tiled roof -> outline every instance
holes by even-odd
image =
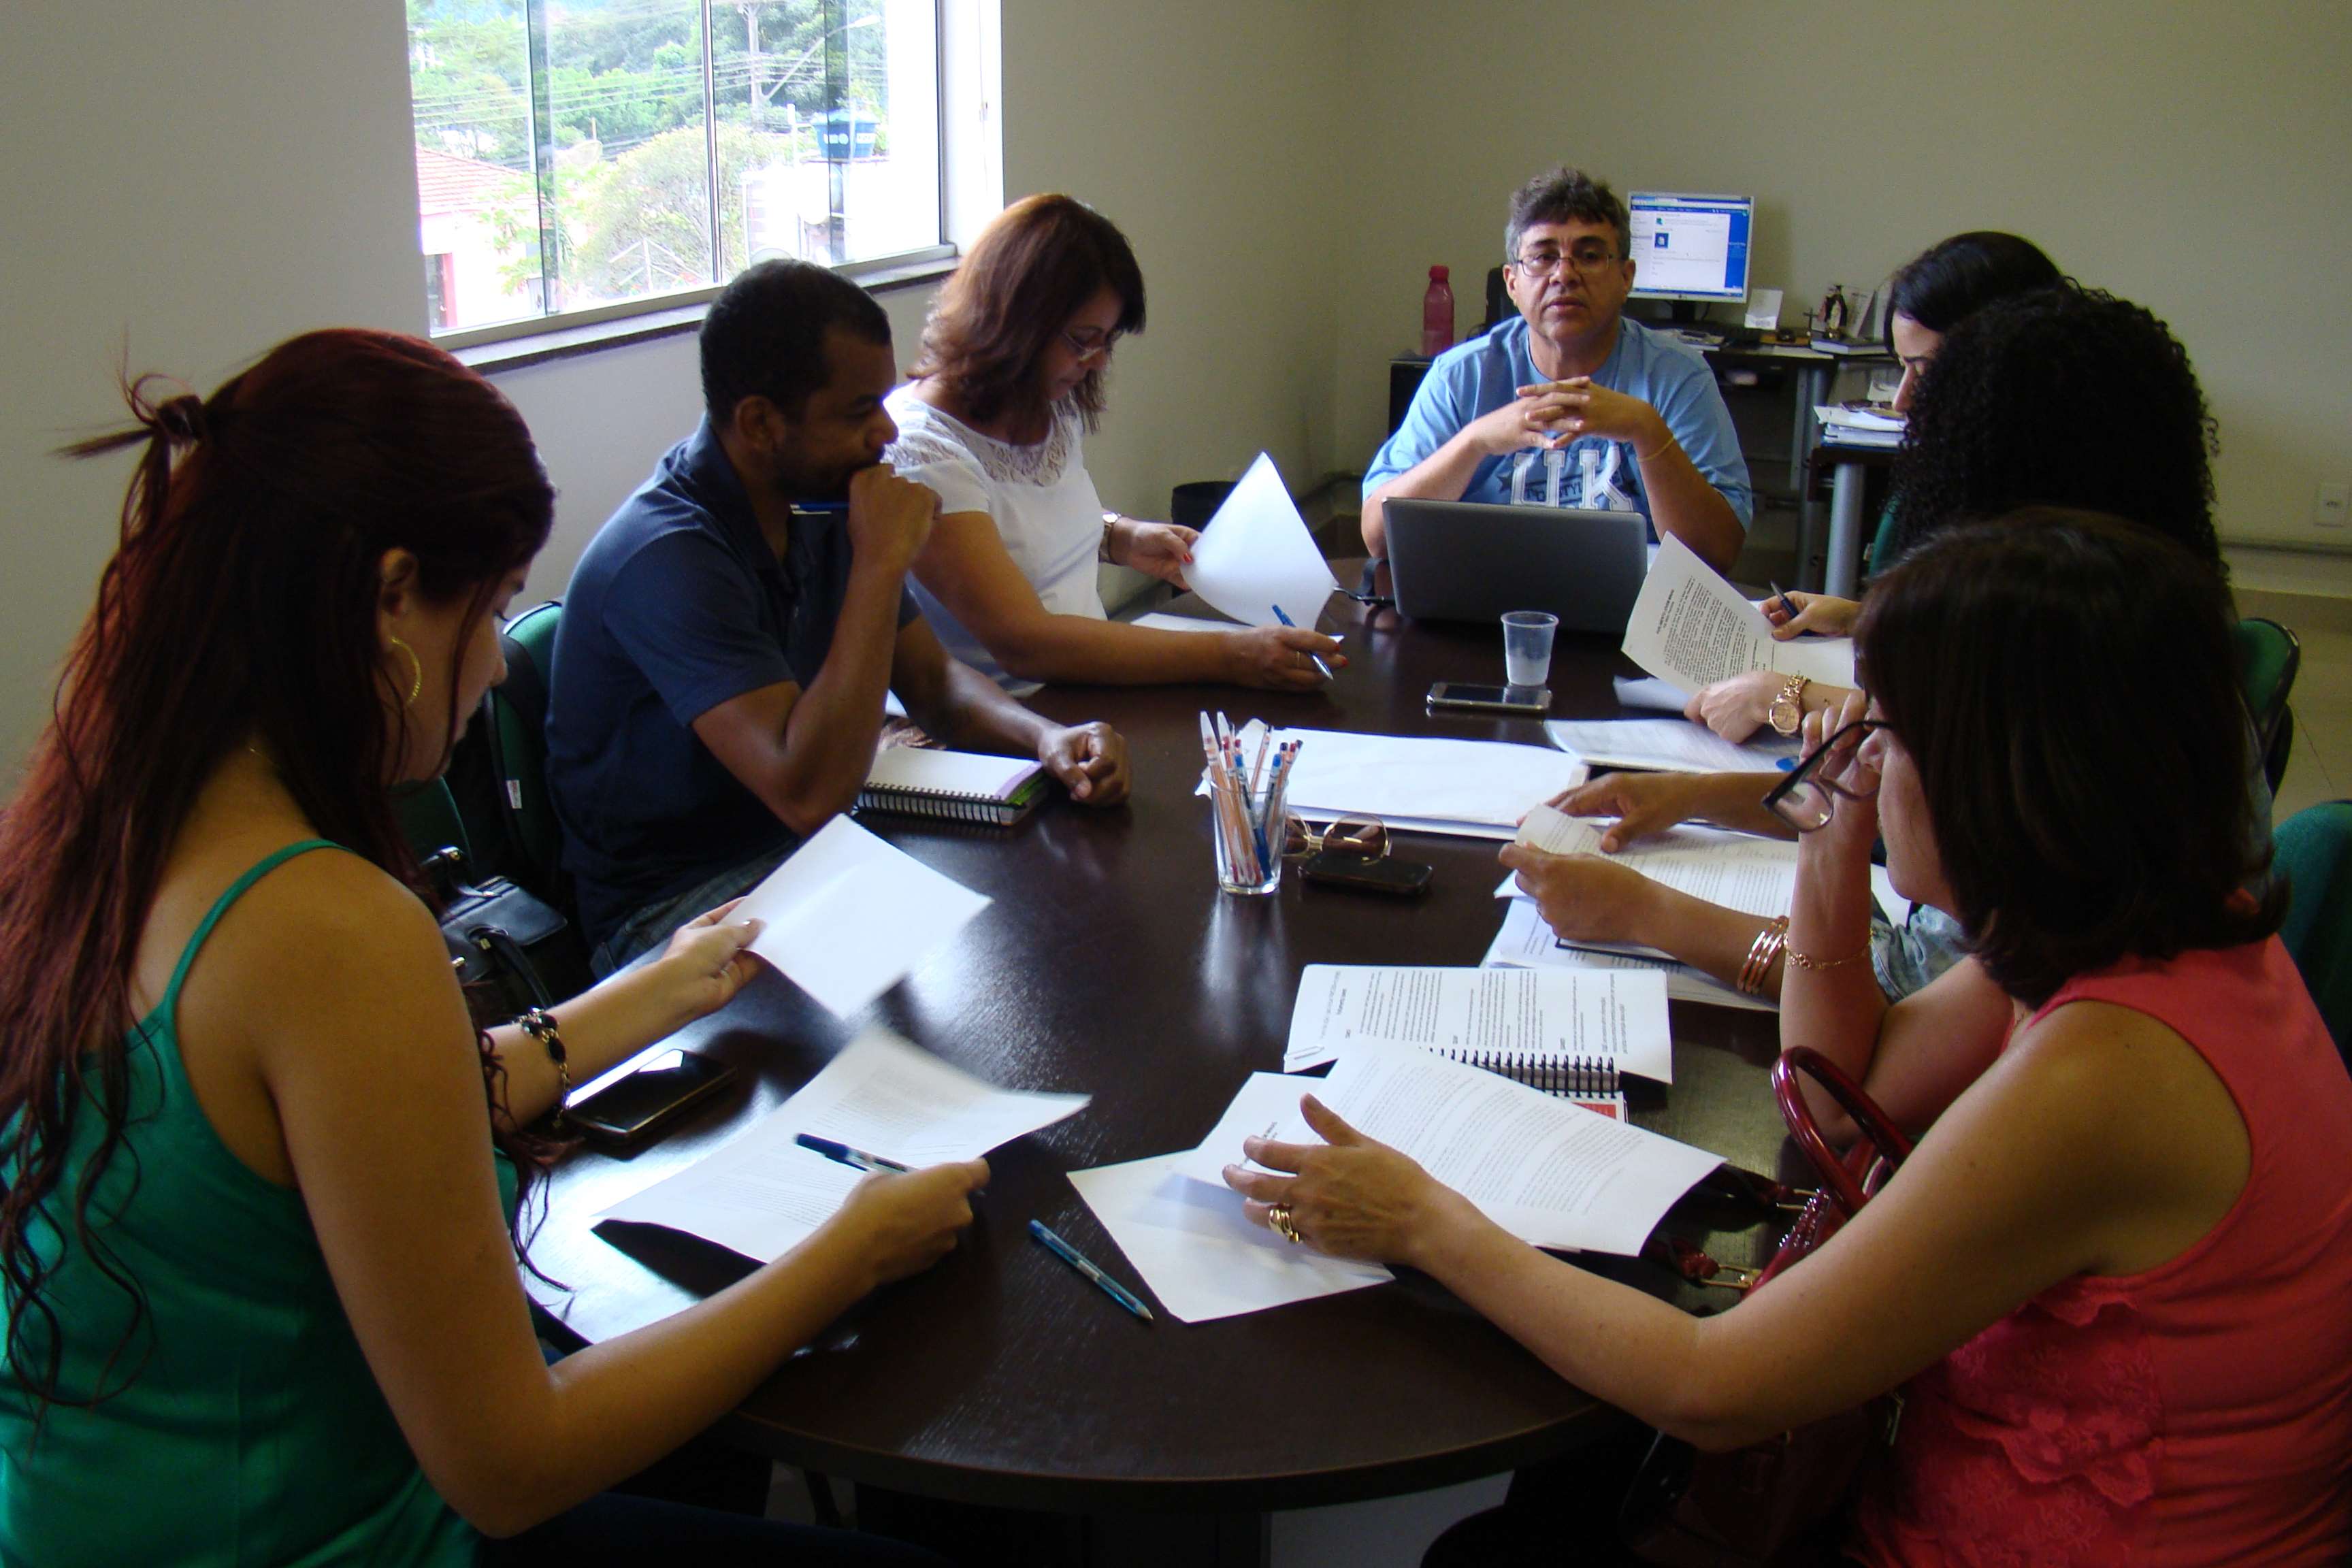
[[[520,190],[525,177],[518,172],[420,146],[415,151],[420,216],[485,211]]]

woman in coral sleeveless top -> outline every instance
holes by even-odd
[[[1899,1122],[1926,1131],[1909,1162],[1829,1245],[1730,1312],[1701,1320],[1526,1247],[1408,1161],[1307,1102],[1325,1145],[1246,1145],[1276,1174],[1228,1170],[1262,1223],[1275,1216],[1325,1251],[1411,1263],[1437,1277],[1579,1385],[1702,1447],[1730,1448],[1901,1387],[1907,1397],[1895,1452],[1864,1489],[1847,1552],[1868,1564],[2336,1564],[2352,1540],[2352,1081],[2276,935],[2286,891],[2266,877],[2266,836],[2252,817],[2225,590],[2208,563],[2113,518],[2043,515],[2031,527],[1977,524],[1927,543],[1874,588],[1857,632],[1868,715],[1814,716],[1809,740],[1830,752],[1802,841],[1782,1035],[1803,1045],[1814,1023],[1864,1012],[1885,1027],[1824,1029],[1820,1038],[1874,1042],[1840,1060]],[[1888,1006],[1866,966],[1869,847],[1882,833],[1897,890],[1952,913],[2010,1006],[2011,1029],[1988,1056],[1920,995]]]

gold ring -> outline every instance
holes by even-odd
[[[1276,1205],[1270,1207],[1268,1215],[1270,1227],[1287,1241],[1294,1244],[1303,1244],[1305,1238],[1296,1226],[1289,1205]]]

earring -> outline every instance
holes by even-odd
[[[406,699],[407,704],[413,706],[421,693],[423,673],[421,660],[412,648],[397,637],[389,638],[392,645],[406,657],[412,667],[412,683]]]

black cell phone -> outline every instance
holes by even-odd
[[[1523,715],[1538,715],[1548,712],[1551,695],[1549,687],[1520,687],[1440,681],[1433,685],[1426,697],[1426,706],[1432,710],[1493,712]]]
[[[1307,858],[1300,867],[1300,876],[1307,881],[1339,888],[1410,897],[1426,893],[1432,879],[1433,868],[1427,864],[1401,861],[1389,857],[1370,857],[1327,849]]]
[[[565,1110],[566,1123],[576,1124],[584,1137],[600,1143],[626,1144],[641,1141],[655,1129],[714,1094],[735,1077],[734,1068],[714,1058],[678,1047],[655,1055],[642,1067]]]

